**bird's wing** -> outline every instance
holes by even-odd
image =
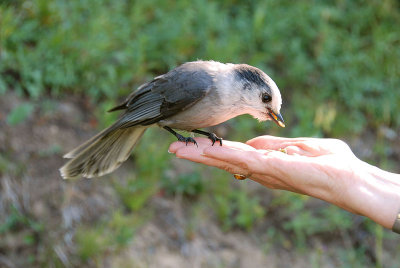
[[[149,125],[174,115],[190,107],[206,96],[213,87],[213,79],[208,73],[202,70],[194,70],[186,67],[184,65],[175,69],[164,75],[157,77],[152,81],[143,85],[130,95],[124,103],[110,110],[111,111],[115,110],[126,109],[126,111],[115,126],[119,128],[124,128],[139,125]]]

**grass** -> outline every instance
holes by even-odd
[[[47,99],[72,94],[88,97],[97,108],[94,112],[101,128],[107,126],[117,117],[116,113],[103,113],[140,84],[184,62],[199,59],[211,59],[226,62],[244,62],[261,68],[273,78],[281,89],[284,101],[282,112],[289,127],[280,131],[271,124],[260,124],[246,115],[231,121],[228,127],[235,130],[228,133],[225,138],[243,141],[264,133],[288,136],[357,137],[367,130],[378,134],[380,127],[388,127],[398,132],[400,125],[400,97],[398,93],[400,81],[400,21],[399,2],[394,0],[348,1],[335,0],[327,1],[246,1],[226,0],[215,2],[202,0],[188,1],[106,1],[19,0],[15,1],[6,0],[0,3],[0,95],[10,90],[30,99],[11,111],[6,118],[8,125],[13,126],[24,122],[35,107],[40,106],[49,114],[54,107]],[[268,236],[287,245],[287,232],[298,247],[308,248],[308,237],[317,236],[321,233],[352,230],[353,219],[349,214],[331,206],[309,207],[309,198],[289,193],[279,193],[267,208],[263,207],[258,196],[253,196],[248,189],[232,186],[230,176],[220,171],[199,169],[172,177],[166,172],[171,168],[171,158],[166,154],[168,142],[174,140],[159,129],[152,129],[147,131],[135,151],[135,173],[123,184],[114,180],[114,188],[120,198],[124,212],[119,211],[106,222],[94,227],[84,225],[76,235],[79,255],[83,261],[100,258],[111,245],[124,247],[134,236],[134,229],[130,228],[134,215],[148,209],[150,199],[162,190],[169,196],[180,195],[188,197],[194,208],[193,216],[201,215],[202,208],[211,208],[217,219],[226,231],[237,228],[250,231],[261,221],[273,215],[283,221],[282,225],[271,228]],[[364,267],[363,250],[342,250],[338,257],[343,267]],[[394,167],[387,159],[390,149],[385,139],[378,135],[375,162],[386,167]],[[367,231],[377,237],[376,245],[377,267],[381,267],[382,242],[385,238],[380,228]],[[22,220],[13,212],[0,229],[11,233],[13,220]],[[3,154],[0,158],[0,173],[9,169],[8,160]],[[57,153],[61,148],[53,147],[42,150],[47,155]],[[187,232],[191,234],[197,225],[191,220]],[[198,205],[197,200],[209,200],[203,205]]]
[[[100,261],[103,256],[122,249],[127,246],[134,237],[135,231],[148,219],[149,215],[145,213],[125,214],[120,211],[117,211],[111,215],[111,218],[98,223],[94,226],[82,226],[78,229],[75,237],[76,241],[78,257],[85,262],[89,260]]]
[[[95,5],[88,1],[55,1],[33,0],[7,2],[0,5],[1,45],[0,84],[2,89],[10,87],[35,99],[46,93],[61,95],[67,92],[84,92],[94,100],[115,99],[126,94],[135,86],[183,62],[199,58],[235,62],[245,62],[262,68],[274,78],[282,89],[284,100],[291,108],[284,106],[284,114],[294,122],[298,122],[292,131],[315,134],[341,135],[360,132],[369,125],[383,124],[398,127],[400,122],[396,114],[400,113],[398,94],[394,94],[400,81],[398,61],[400,54],[398,35],[400,31],[396,26],[400,20],[396,1],[371,1],[367,6],[361,1],[314,1],[312,10],[308,1],[261,1],[237,3],[228,0],[215,3],[199,0],[193,1],[180,1],[174,4],[167,1],[101,1]],[[328,126],[321,125],[326,119]]]

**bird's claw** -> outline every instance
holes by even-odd
[[[191,137],[185,137],[181,135],[179,135],[178,137],[177,135],[178,141],[185,142],[186,146],[187,146],[189,142],[190,142],[194,144],[198,147],[198,145],[196,141],[197,140],[195,140]]]
[[[216,141],[219,141],[221,147],[222,145],[222,138],[221,138],[217,136],[213,133],[209,133],[208,139],[209,138],[212,142],[212,146],[214,145]]]

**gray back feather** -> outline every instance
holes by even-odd
[[[205,96],[214,88],[213,73],[207,70],[207,67],[198,63],[190,62],[182,65],[161,76],[157,77],[150,82],[145,84],[140,87],[128,97],[124,103],[116,107],[119,109],[125,107],[126,111],[115,125],[115,128],[124,128],[139,125],[149,125],[174,115],[190,107],[199,101]]]
[[[131,151],[145,130],[147,126],[174,115],[192,106],[214,89],[214,73],[208,69],[207,64],[202,64],[198,62],[189,62],[178,67],[164,75],[157,77],[150,82],[143,85],[136,91],[130,94],[124,103],[110,110],[112,111],[125,109],[125,112],[117,122],[77,148],[65,155],[66,158],[72,158],[67,164],[60,169],[61,173],[64,178],[74,177],[80,175],[87,177],[100,176],[110,172],[115,169],[124,161],[128,158]]]

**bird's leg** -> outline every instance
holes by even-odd
[[[213,146],[216,141],[219,141],[221,147],[222,145],[222,138],[221,138],[217,136],[213,133],[211,133],[204,131],[195,129],[195,130],[190,131],[192,132],[204,135],[208,137],[212,142],[212,144]]]
[[[197,147],[198,146],[196,141],[191,137],[185,137],[181,135],[169,127],[167,126],[162,127],[174,135],[178,140],[179,141],[185,142],[186,144],[186,145],[190,142],[194,143]]]

